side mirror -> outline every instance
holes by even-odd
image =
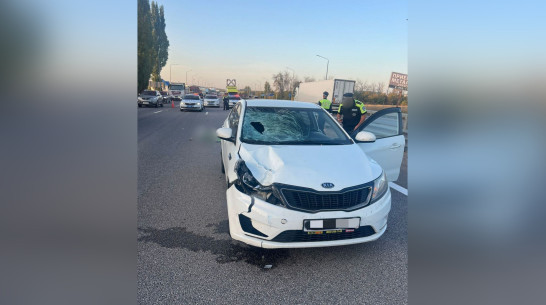
[[[232,129],[230,128],[218,128],[216,132],[217,137],[223,140],[229,141],[231,142],[235,142],[235,140],[236,139],[232,138]]]
[[[376,137],[373,133],[364,131],[361,131],[356,135],[355,140],[358,142],[366,142],[371,143],[376,141]]]

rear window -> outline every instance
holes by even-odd
[[[156,91],[144,90],[146,91],[143,91],[141,95],[155,96],[156,95]]]
[[[215,99],[218,97],[214,95],[208,95],[204,98],[211,99]]]
[[[159,92],[162,94],[160,95],[168,95],[168,93],[164,91]]]
[[[239,100],[242,98],[238,97],[230,96],[229,99],[232,100]]]
[[[198,100],[200,99],[199,96],[193,95],[186,95],[184,98],[184,99],[189,100]]]

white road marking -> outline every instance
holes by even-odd
[[[154,112],[155,113],[163,112],[161,111],[163,110]]]
[[[408,190],[392,182],[389,182],[389,186],[395,190],[407,196],[408,194]]]

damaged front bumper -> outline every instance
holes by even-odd
[[[321,247],[347,245],[368,242],[378,239],[386,230],[388,214],[391,207],[391,195],[390,190],[379,200],[363,208],[353,211],[328,211],[312,213],[292,210],[287,208],[271,204],[262,200],[240,192],[233,184],[227,191],[228,212],[230,232],[232,238],[253,246],[265,248],[298,248]],[[360,227],[351,232],[347,230],[335,230],[325,231],[318,235],[304,231],[303,226],[304,220],[319,219],[355,218],[360,217]]]

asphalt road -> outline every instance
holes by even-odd
[[[207,109],[202,112],[179,112],[176,101],[174,110],[167,104],[162,108],[138,108],[138,268],[137,272],[138,302],[142,304],[262,304],[407,304],[407,261],[407,197],[392,189],[392,206],[386,233],[375,242],[349,246],[307,249],[269,250],[251,247],[232,240],[229,236],[225,192],[225,182],[220,166],[220,147],[213,134],[229,113],[220,109]],[[405,161],[399,184],[406,188],[406,165]],[[269,270],[265,265],[273,265]]]

